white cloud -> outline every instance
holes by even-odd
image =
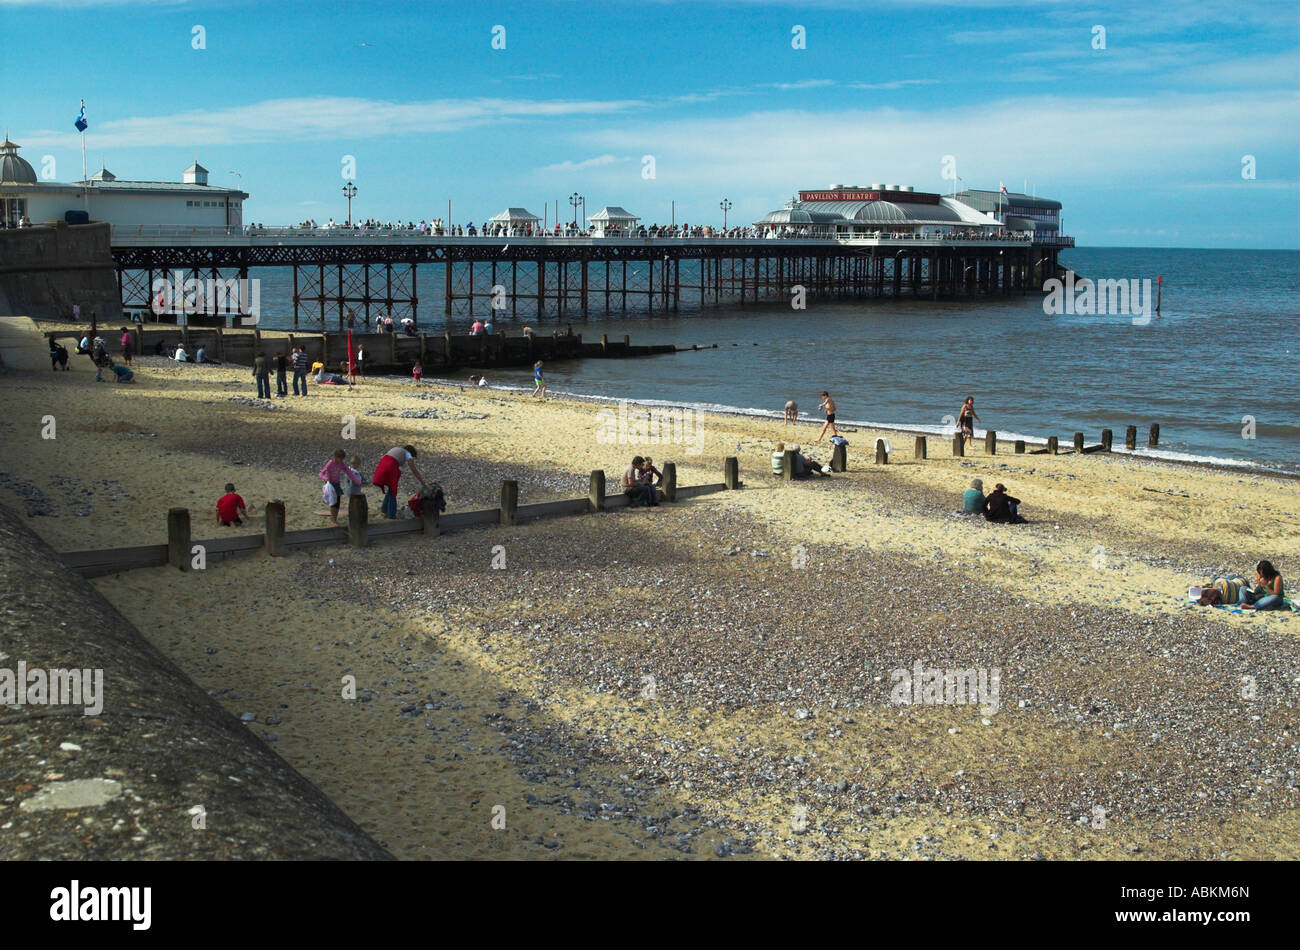
[[[279,99],[212,110],[193,110],[161,116],[143,116],[98,122],[91,127],[95,148],[152,147],[188,147],[258,143],[387,138],[432,132],[449,132],[489,123],[584,115],[612,115],[646,106],[639,100],[561,100],[545,101],[495,98],[454,99],[407,103],[347,97],[306,97]],[[25,137],[32,147],[80,147],[76,133],[41,129]]]
[[[539,170],[545,172],[571,172],[608,165],[618,162],[627,162],[628,158],[619,158],[612,154],[604,154],[576,162],[569,160],[545,166]]]
[[[1108,98],[1021,97],[939,110],[876,109],[808,112],[799,110],[759,111],[719,119],[631,119],[614,129],[579,133],[574,139],[587,147],[622,147],[656,155],[658,184],[680,196],[685,190],[701,194],[743,182],[746,191],[770,201],[797,188],[829,181],[887,181],[938,190],[946,185],[939,176],[944,155],[953,155],[966,186],[979,187],[1029,177],[1043,193],[1050,188],[1161,185],[1171,172],[1229,183],[1240,174],[1239,156],[1271,149],[1291,154],[1300,135],[1300,97],[1293,91],[1250,96],[1161,94],[1150,98]],[[598,182],[630,186],[625,169]]]

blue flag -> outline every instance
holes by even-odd
[[[74,124],[78,131],[85,132],[88,127],[88,123],[85,117],[85,109],[84,100],[81,100],[81,108],[79,117],[75,120]]]

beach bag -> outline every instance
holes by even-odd
[[[339,500],[337,491],[333,483],[326,482],[322,491],[322,498],[326,506],[333,507],[339,504]]]

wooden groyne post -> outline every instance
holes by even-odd
[[[915,436],[914,458],[918,460],[926,460],[928,452],[927,445],[927,436]]]
[[[962,435],[959,433],[953,436],[952,451],[953,456],[958,457],[964,456],[964,441]]]
[[[847,471],[847,446],[842,444],[836,443],[832,449],[831,466],[832,472],[841,473]]]
[[[1126,426],[1125,439],[1125,448],[1131,451],[1136,449],[1137,437],[1137,427],[1133,425]]]
[[[1018,440],[1020,439],[1014,441],[1014,450],[1016,454],[1025,454],[1026,450],[1026,444],[1024,440]]]
[[[724,461],[724,483],[727,490],[737,490],[740,486],[740,482],[738,468],[738,458],[734,457],[727,457]]]
[[[1055,436],[1050,436],[1047,441],[1047,453],[1053,455],[1058,455],[1058,438]]]
[[[190,567],[191,547],[191,523],[189,509],[176,507],[169,509],[167,517],[167,555],[168,563],[182,571],[188,571]]]
[[[1106,428],[1101,431],[1101,443],[1102,451],[1109,453],[1112,449],[1113,434],[1111,429]]]
[[[986,435],[985,444],[986,454],[991,455],[996,455],[997,441],[997,434],[995,430],[987,430]]]
[[[663,467],[661,483],[665,500],[671,502],[676,501],[677,487],[677,476],[675,462],[666,462]]]
[[[364,495],[350,495],[348,499],[347,528],[348,543],[354,547],[365,547],[368,542],[368,498]]]
[[[1084,452],[1084,434],[1081,432],[1075,432],[1073,435],[1073,444],[1075,452],[1081,454]]]
[[[592,470],[590,477],[589,500],[590,511],[599,512],[605,509],[606,478],[604,470]]]
[[[888,463],[888,451],[884,438],[877,438],[875,446],[875,463],[883,465]]]
[[[517,523],[518,492],[518,482],[514,480],[503,480],[501,487],[499,515],[500,525],[513,525]]]
[[[783,480],[789,481],[794,479],[795,463],[796,452],[786,449],[783,454],[781,476]]]
[[[1148,441],[1148,445],[1151,447],[1155,447],[1158,445],[1160,432],[1160,425],[1157,423],[1152,423],[1149,428]]]
[[[276,500],[267,502],[265,508],[265,545],[269,556],[276,557],[284,556],[285,552],[284,540],[286,527],[286,516],[284,502]]]

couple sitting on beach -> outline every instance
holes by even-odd
[[[988,522],[1015,524],[1026,523],[1026,519],[1017,512],[1021,500],[1008,495],[1003,484],[997,483],[993,491],[987,497],[983,493],[983,484],[981,479],[977,478],[972,480],[970,488],[965,491],[963,498],[963,514],[982,514]]]
[[[799,444],[793,444],[787,447],[784,442],[777,442],[771,457],[771,463],[773,474],[780,477],[784,474],[784,455],[786,451],[794,452],[794,459],[793,478],[798,479],[805,479],[812,475],[827,476],[831,474],[830,466],[818,464],[808,456],[802,454]]]
[[[662,483],[662,474],[652,465],[652,460],[638,455],[633,458],[622,479],[622,487],[629,500],[629,507],[635,507],[638,503],[653,507],[659,504],[656,478]]]
[[[1243,609],[1265,610],[1297,609],[1285,595],[1282,576],[1268,559],[1257,563],[1255,584],[1252,588],[1242,576],[1220,577],[1191,590],[1200,605],[1239,607]]]

